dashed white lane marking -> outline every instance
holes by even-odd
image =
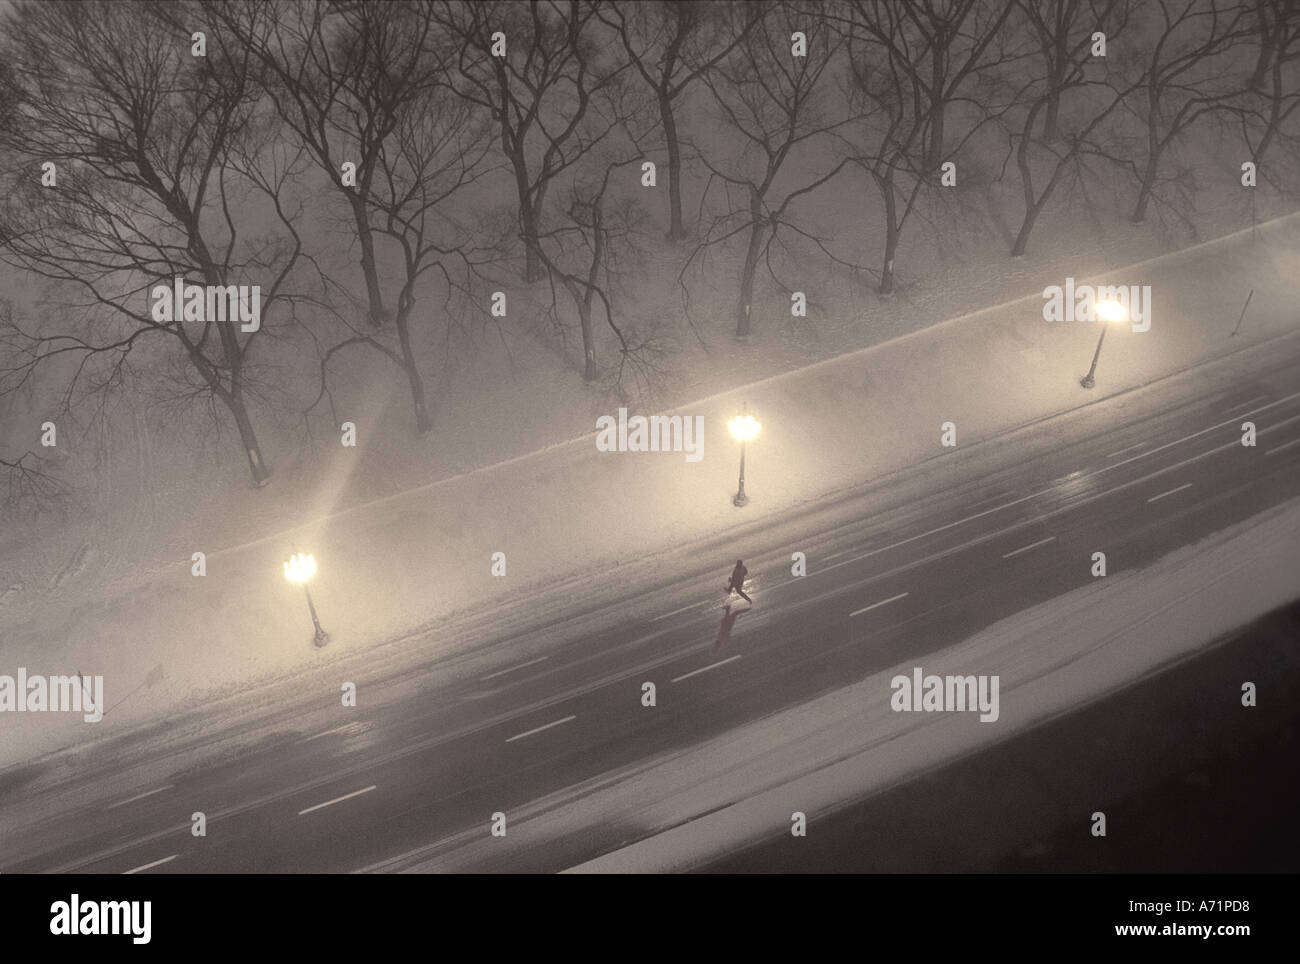
[[[376,785],[370,786],[344,795],[307,808],[299,811],[297,815],[301,816],[312,812],[372,791],[376,789]]]
[[[1286,450],[1296,445],[1300,444],[1300,439],[1296,439],[1279,446],[1266,450],[1265,455],[1270,455],[1274,453]]]
[[[576,719],[576,715],[571,715],[564,718],[524,732],[506,739],[506,744],[529,736]]]
[[[114,809],[125,805],[173,788],[173,785],[167,785],[151,790],[113,804],[106,808],[108,810]]]
[[[1007,559],[1055,541],[1056,536],[1051,536],[1046,538],[1004,554],[1002,558]]]
[[[1187,484],[1169,490],[1147,499],[1147,503],[1151,503],[1159,500],[1171,495],[1192,487],[1193,483],[1185,483]]]
[[[487,681],[545,661],[548,657],[544,655],[522,664],[506,669],[502,670],[480,677],[480,681]]]
[[[172,855],[135,868],[124,872],[124,875],[132,875],[167,863],[177,858],[178,855]]]
[[[675,683],[722,666],[740,659],[739,654],[692,671],[672,679],[671,682]]]
[[[850,613],[850,618],[904,598],[908,596],[909,592],[904,592]]]

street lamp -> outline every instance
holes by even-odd
[[[734,437],[741,442],[741,450],[738,491],[733,500],[733,504],[737,507],[742,507],[749,502],[744,490],[745,450],[745,443],[750,439],[756,437],[762,425],[751,415],[743,413],[747,403],[742,409],[742,415],[731,419],[729,423],[729,428]]]
[[[1095,306],[1095,315],[1103,324],[1089,371],[1080,381],[1081,386],[1088,389],[1093,388],[1095,384],[1094,376],[1108,324],[1128,321],[1128,310],[1126,306],[1117,301],[1107,299],[1097,302]]]
[[[328,642],[329,636],[322,628],[319,620],[307,585],[308,580],[317,572],[317,565],[313,555],[295,553],[289,560],[283,564],[285,577],[290,582],[302,584],[311,616],[315,629],[314,642],[317,647],[323,646]]]

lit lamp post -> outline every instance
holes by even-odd
[[[303,586],[312,620],[315,628],[314,643],[319,647],[324,645],[328,642],[329,636],[322,628],[315,609],[307,584],[308,580],[317,572],[317,566],[312,554],[301,554],[295,553],[290,560],[284,563],[284,570],[285,578],[291,582],[298,583]]]
[[[1123,304],[1112,300],[1097,301],[1095,308],[1096,316],[1103,324],[1089,371],[1080,381],[1081,386],[1089,389],[1095,386],[1095,372],[1104,338],[1109,324],[1128,321],[1128,310]]]
[[[745,474],[745,445],[747,441],[757,436],[762,425],[751,415],[743,414],[730,420],[729,428],[734,437],[741,442],[741,450],[738,491],[733,500],[733,504],[738,507],[746,505],[748,501],[744,488]]]

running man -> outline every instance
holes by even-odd
[[[747,575],[748,571],[744,565],[742,560],[738,559],[732,572],[726,588],[727,590],[728,600],[732,592],[736,592],[747,602],[752,605],[753,601],[743,590],[744,581]]]

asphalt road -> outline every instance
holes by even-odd
[[[892,665],[951,646],[999,619],[1089,582],[1092,552],[1106,551],[1110,573],[1141,566],[1182,545],[1300,494],[1300,346],[1291,338],[1251,375],[1207,370],[931,460],[911,471],[856,489],[776,524],[739,527],[736,540],[693,547],[679,577],[664,585],[625,585],[625,600],[592,608],[580,593],[556,601],[529,627],[527,613],[499,625],[471,662],[433,659],[390,680],[370,680],[358,709],[338,709],[338,683],[323,691],[285,690],[273,715],[249,716],[245,740],[215,740],[209,726],[152,752],[165,727],[107,742],[52,780],[46,763],[0,774],[0,872],[336,872],[404,869],[488,832],[493,812],[506,813],[675,748],[685,748]],[[630,841],[628,825],[611,812],[591,827],[539,847],[512,849],[508,838],[475,870],[558,871]],[[755,608],[723,617],[721,588],[736,557],[745,557]],[[641,707],[641,684],[649,679],[658,685],[658,707]],[[1249,418],[1258,426],[1258,446],[1242,447],[1240,425]],[[791,552],[806,553],[808,575],[791,576]],[[190,833],[195,812],[206,814],[206,837]]]

